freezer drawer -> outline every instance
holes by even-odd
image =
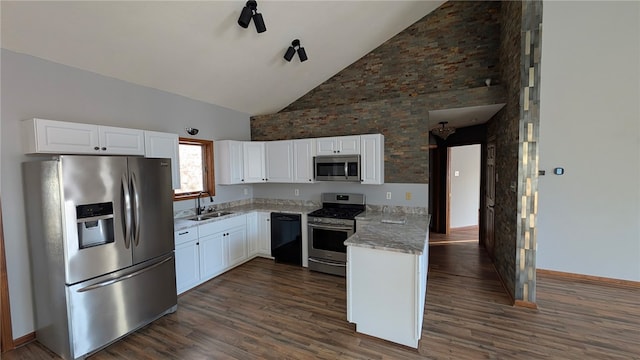
[[[177,296],[174,271],[175,267],[175,260],[172,252],[170,256],[152,260],[115,273],[68,287],[67,294],[70,318],[71,344],[71,358],[78,358],[103,347],[134,330],[138,329],[165,314],[176,310]]]

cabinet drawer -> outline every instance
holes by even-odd
[[[185,229],[177,231],[174,232],[175,245],[178,246],[176,245],[182,244],[189,241],[196,240],[198,239],[198,229],[197,227],[193,227],[191,228]]]
[[[246,215],[241,215],[239,216],[232,216],[228,218],[221,218],[217,221],[209,222],[198,226],[199,232],[199,236],[201,237],[214,234],[218,232],[226,231],[230,228],[236,226],[246,226]]]

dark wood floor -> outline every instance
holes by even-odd
[[[424,324],[419,349],[413,349],[355,333],[354,326],[346,322],[345,279],[317,273],[265,259],[255,259],[181,296],[178,311],[161,319],[91,356],[90,360],[135,359],[571,359],[640,359],[640,310],[638,289],[565,280],[546,275],[538,278],[538,310],[512,307],[483,249],[475,242],[453,242],[448,245],[430,245],[430,266]],[[4,360],[57,358],[35,342],[3,355]]]

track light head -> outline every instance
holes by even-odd
[[[259,33],[265,32],[266,31],[266,27],[263,19],[262,14],[256,12],[253,16],[253,20],[256,28],[256,31]]]
[[[294,47],[292,46],[290,46],[287,50],[284,56],[284,58],[285,60],[290,62],[294,55],[296,51]]]
[[[303,47],[299,47],[297,51],[300,61],[303,62],[307,60],[308,58],[306,54],[306,52]]]
[[[251,1],[248,1],[246,5],[242,10],[240,16],[238,20],[238,24],[243,28],[247,28],[250,22],[253,15],[253,11],[250,7],[250,5]]]

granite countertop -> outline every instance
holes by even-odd
[[[174,219],[174,231],[182,230],[200,225],[218,221],[220,221],[257,211],[266,212],[278,212],[285,213],[306,214],[319,208],[319,206],[288,205],[286,204],[265,204],[255,203],[253,204],[243,205],[221,209],[216,211],[232,212],[232,214],[199,221],[189,220],[186,218],[178,218]],[[192,215],[188,217],[194,217]]]
[[[378,211],[366,211],[356,217],[357,228],[355,233],[345,241],[345,245],[376,249],[390,251],[421,255],[423,252],[428,240],[427,235],[430,215],[419,215],[399,213],[385,213]]]

